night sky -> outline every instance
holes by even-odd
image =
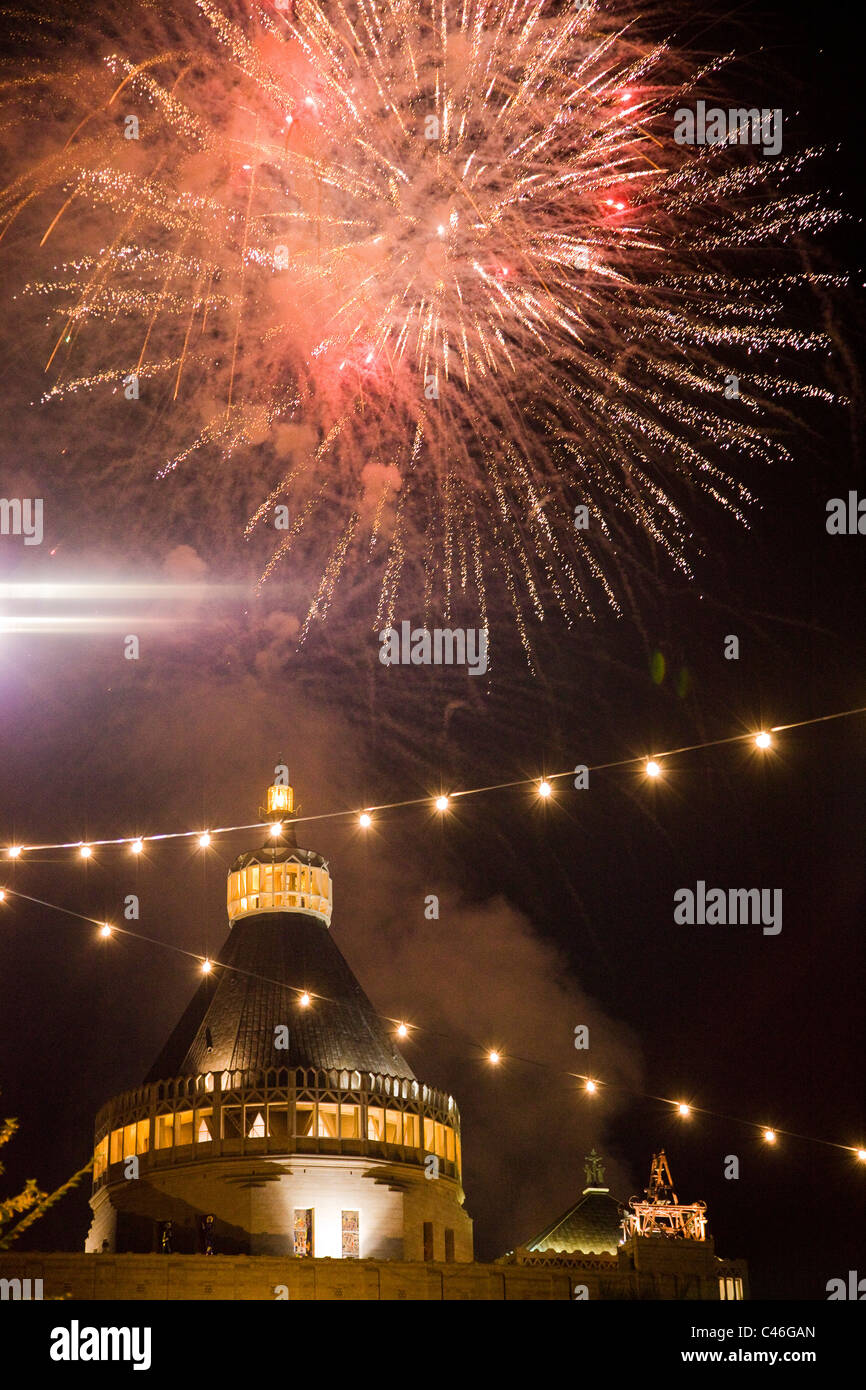
[[[665,1147],[681,1201],[705,1199],[718,1254],[749,1259],[753,1297],[824,1299],[826,1281],[856,1267],[862,1247],[865,1169],[843,1150],[785,1137],[772,1149],[735,1121],[697,1115],[684,1124],[663,1102],[609,1091],[589,1102],[566,1073],[586,1070],[633,1090],[841,1144],[864,1144],[864,797],[866,726],[863,715],[785,732],[765,757],[745,743],[674,756],[657,786],[627,768],[593,774],[584,793],[562,778],[548,805],[521,788],[469,798],[440,820],[425,807],[385,811],[364,839],[350,816],[299,826],[298,842],[327,856],[335,882],[333,934],[377,1009],[420,1026],[406,1053],[420,1079],[453,1092],[462,1110],[466,1204],[476,1223],[476,1257],[489,1260],[535,1234],[579,1197],[590,1146],[605,1154],[612,1192],[623,1201],[645,1187],[653,1151]],[[626,556],[631,596],[624,615],[566,627],[552,618],[534,631],[536,673],[503,624],[487,678],[435,668],[385,668],[351,582],[330,619],[295,650],[302,575],[279,578],[264,609],[249,597],[258,568],[233,513],[243,502],[217,469],[189,483],[151,484],[93,463],[121,445],[119,425],[92,426],[84,406],[36,408],[42,359],[15,325],[16,255],[0,261],[4,310],[0,495],[45,497],[46,541],[37,549],[0,537],[0,580],[196,581],[215,587],[197,601],[104,599],[98,611],[118,620],[107,634],[0,635],[0,842],[71,841],[253,821],[282,754],[304,814],[313,815],[601,764],[866,705],[862,537],[826,534],[826,499],[864,488],[859,429],[858,224],[822,239],[823,262],[850,273],[850,289],[819,307],[834,359],[808,368],[853,404],[797,408],[786,438],[793,464],[748,476],[760,500],[748,531],[695,502],[695,580],[675,579],[649,549]],[[140,1082],[198,983],[193,961],[129,937],[97,942],[93,927],[31,904],[12,903],[0,916],[0,1113],[19,1117],[21,1132],[3,1151],[5,1193],[33,1175],[49,1190],[87,1160],[96,1110],[111,1096]],[[153,846],[139,863],[120,850],[99,851],[85,868],[68,850],[1,867],[0,883],[76,911],[119,921],[124,894],[141,895],[141,934],[191,951],[215,953],[225,938],[225,871],[235,855],[260,843],[257,831],[221,836],[205,854],[187,841]],[[856,53],[837,10],[796,22],[788,8],[742,6],[722,24],[706,19],[700,45],[752,51],[758,100],[791,110],[785,138],[829,147],[817,181],[849,212],[860,158]],[[702,879],[711,886],[782,888],[784,929],[674,925],[673,893]],[[81,1250],[89,1219],[86,1184],[27,1233],[26,1248]],[[138,616],[164,620],[144,633],[141,661],[123,661],[121,639]],[[590,1054],[574,1052],[574,1027],[590,1025]],[[724,636],[740,636],[740,661],[723,659]],[[728,1154],[741,1157],[740,1181],[723,1179]],[[440,921],[424,919],[424,898],[440,896]],[[505,1062],[491,1074],[482,1049],[496,1046]]]

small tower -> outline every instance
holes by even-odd
[[[329,865],[317,852],[298,848],[294,831],[294,793],[287,781],[269,787],[265,811],[271,829],[262,848],[239,856],[230,866],[227,883],[229,936],[141,1086],[110,1101],[97,1115],[92,1224],[86,1250],[199,1252],[205,1229],[209,1247],[217,1254],[269,1254],[310,1257],[472,1261],[472,1223],[463,1208],[459,1111],[453,1098],[420,1083],[396,1045],[394,1029],[378,1016],[330,934],[333,896]]]
[[[719,1300],[740,1300],[748,1297],[748,1275],[745,1261],[724,1259],[715,1254],[714,1241],[707,1228],[706,1205],[702,1200],[685,1205],[679,1202],[664,1149],[653,1155],[649,1185],[644,1193],[645,1200],[631,1198],[623,1217],[624,1241],[619,1254],[621,1271],[628,1278],[635,1297]]]
[[[665,1236],[704,1242],[707,1238],[706,1203],[700,1202],[684,1205],[679,1204],[666,1154],[663,1148],[652,1158],[650,1183],[644,1194],[647,1200],[630,1199],[629,1208],[624,1215],[624,1229],[626,1236]]]

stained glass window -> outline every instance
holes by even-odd
[[[295,1209],[294,1216],[294,1255],[299,1256],[311,1256],[313,1252],[312,1227],[313,1215],[313,1209]]]
[[[359,1258],[359,1211],[349,1211],[343,1210],[342,1215],[342,1258]]]

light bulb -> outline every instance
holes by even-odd
[[[111,925],[107,923],[103,923],[100,929],[100,933],[101,937],[106,938],[110,937],[112,934],[112,929]]]
[[[359,825],[363,828],[368,828],[372,823],[372,819],[368,812],[363,812],[359,817]]]
[[[585,1084],[585,1090],[590,1094],[595,1094],[597,1090],[597,1087],[595,1082],[591,1080],[587,1080]]]
[[[769,748],[772,744],[772,740],[771,736],[768,732],[762,731],[755,736],[755,744],[760,749],[764,749]]]
[[[681,1102],[678,1106],[678,1113],[683,1117],[688,1117],[690,1114],[690,1109],[689,1105]]]
[[[207,848],[211,842],[211,837],[208,832],[204,832],[199,836],[198,841],[199,846],[203,848]]]
[[[773,1145],[776,1141],[776,1134],[772,1129],[768,1129],[763,1132],[763,1137],[766,1142]]]
[[[550,783],[544,780],[539,784],[538,791],[539,795],[543,798],[548,798],[551,794],[552,789]]]
[[[270,831],[271,838],[277,838],[282,832],[282,822],[278,821],[271,824]]]
[[[20,856],[22,852],[22,846],[11,846],[7,852],[9,857],[14,859]]]
[[[135,854],[140,854],[143,850],[143,843],[141,839],[137,839],[132,842],[131,851]]]
[[[654,760],[649,760],[645,766],[646,775],[651,778],[656,778],[660,776],[661,770],[660,764]]]
[[[408,1029],[405,1023],[401,1022],[398,1026],[397,1030],[397,1035],[402,1038],[408,1037]]]
[[[436,798],[435,805],[438,811],[443,812],[448,809],[449,803],[449,797],[446,795],[441,795]]]
[[[299,1003],[301,1007],[305,1008],[309,1006],[311,1002],[310,995],[306,992],[301,994],[299,999]]]
[[[80,856],[84,859],[89,859],[92,855],[92,848],[88,845],[81,845],[79,850]]]
[[[494,1065],[498,1064],[500,1061],[500,1055],[498,1051],[493,1050],[489,1052],[488,1057],[489,1062]]]
[[[205,959],[202,963],[201,969],[203,974],[209,974],[212,969],[212,965],[209,959],[205,957]]]

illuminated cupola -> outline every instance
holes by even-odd
[[[228,870],[227,898],[230,933],[142,1084],[108,1102],[97,1116],[92,1224],[86,1249],[123,1251],[163,1250],[167,1227],[172,1252],[195,1253],[203,1230],[216,1253],[471,1261],[472,1223],[462,1206],[460,1121],[455,1099],[419,1082],[397,1045],[397,1024],[377,1014],[330,933],[333,885],[325,859],[296,845],[294,792],[287,780],[270,786],[262,815],[270,827],[262,848],[239,856]]]
[[[295,816],[293,787],[274,782],[267,790],[267,806],[260,809],[260,814],[269,820],[271,832],[268,841],[261,849],[239,856],[231,866],[227,884],[227,908],[230,925],[242,918],[257,914],[279,912],[301,912],[314,915],[326,925],[330,925],[333,902],[332,884],[327,862],[315,852],[297,849],[293,821]]]

